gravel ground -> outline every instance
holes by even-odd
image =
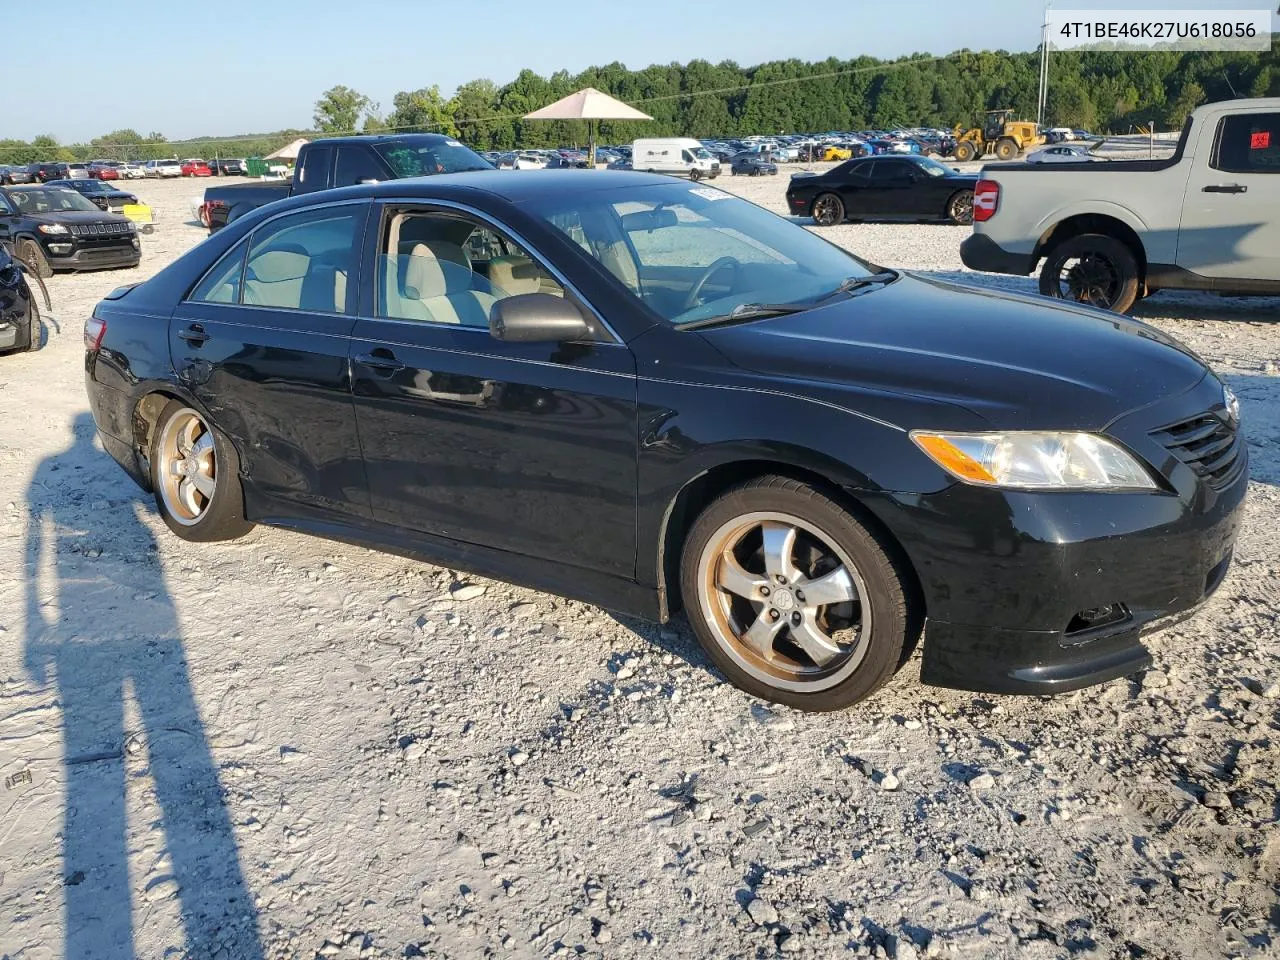
[[[682,622],[659,629],[558,598],[323,540],[264,529],[233,545],[187,545],[168,533],[149,503],[95,443],[82,383],[80,325],[96,300],[115,285],[144,277],[201,240],[186,203],[204,184],[137,182],[135,191],[162,211],[139,271],[55,277],[47,348],[0,362],[0,570],[0,692],[0,955],[13,958],[222,957],[774,957],[1196,957],[1276,955],[1280,941],[1280,676],[1276,619],[1280,604],[1280,302],[1158,294],[1138,314],[1193,346],[1240,393],[1253,463],[1247,522],[1226,584],[1195,618],[1152,639],[1156,667],[1145,675],[1053,699],[982,697],[920,686],[914,661],[870,702],[836,715],[810,716],[752,701],[712,673]],[[965,228],[868,224],[830,229],[824,235],[882,264],[1028,291],[1033,281],[966,274],[957,256]],[[783,176],[717,182],[781,213]]]

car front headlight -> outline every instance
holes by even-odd
[[[59,235],[69,233],[67,227],[61,224],[41,224],[37,226],[39,232],[49,235]]]
[[[937,464],[961,481],[984,486],[1050,490],[1101,490],[1154,489],[1157,485],[1146,468],[1131,454],[1112,440],[1093,433],[1017,431],[982,433],[941,433],[914,431],[911,436],[916,445]]]

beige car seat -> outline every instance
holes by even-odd
[[[251,258],[246,271],[243,298],[243,303],[296,309],[302,303],[302,287],[311,263],[310,257],[300,248],[294,249],[279,248],[263,252]]]
[[[488,328],[490,309],[497,298],[485,290],[476,288],[485,281],[461,262],[469,263],[463,251],[455,245],[434,241],[430,247],[425,244],[416,245],[404,262],[404,294],[398,298],[401,318]]]

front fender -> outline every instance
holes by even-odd
[[[816,475],[835,486],[856,492],[909,491],[917,494],[949,487],[953,481],[917,449],[905,430],[820,400],[763,390],[642,380],[639,384],[638,537],[637,577],[643,583],[659,583],[667,527],[682,493],[702,478],[714,475],[718,484],[767,471]]]

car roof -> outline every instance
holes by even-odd
[[[472,192],[483,192],[516,204],[547,197],[622,190],[631,187],[684,184],[688,185],[690,181],[664,175],[621,171],[602,172],[575,168],[548,170],[529,175],[507,171],[491,170],[400,179],[303,195],[307,197],[336,198],[377,197],[419,197],[426,199]]]

